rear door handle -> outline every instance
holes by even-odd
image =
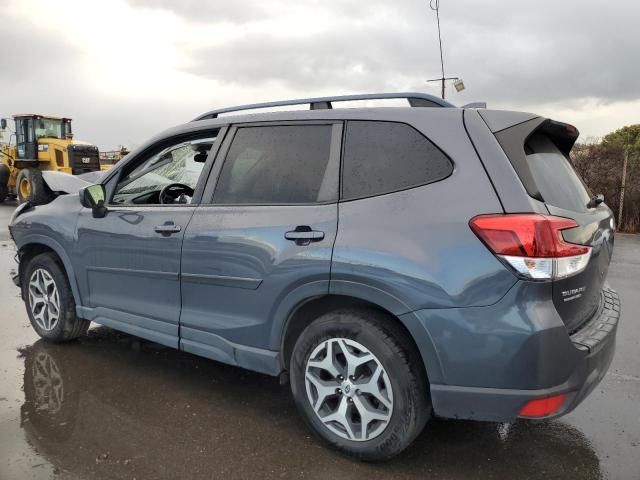
[[[160,225],[155,227],[154,230],[156,233],[160,233],[165,236],[168,236],[174,233],[178,233],[181,231],[181,227],[179,225],[169,224],[163,224],[165,225]]]
[[[323,240],[325,236],[325,232],[312,230],[309,226],[298,226],[295,230],[286,232],[284,237],[288,240],[295,241],[297,245],[307,245],[313,242],[317,242]]]

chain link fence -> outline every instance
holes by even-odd
[[[609,144],[595,139],[590,139],[583,143],[574,145],[571,155],[573,164],[593,194],[604,194],[606,204],[613,210],[617,222],[619,213],[622,183],[622,176],[625,150],[622,146]],[[622,218],[617,227],[619,231],[636,233],[640,232],[640,152],[631,150],[628,154]]]

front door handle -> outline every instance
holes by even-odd
[[[298,226],[295,230],[286,232],[284,237],[288,240],[295,241],[297,245],[302,245],[302,246],[310,244],[312,242],[317,242],[323,240],[325,236],[325,232],[313,230],[308,226]]]
[[[168,236],[175,233],[179,233],[181,231],[181,227],[179,225],[171,224],[163,224],[165,225],[160,225],[155,227],[154,230],[156,233],[160,233],[164,236]]]

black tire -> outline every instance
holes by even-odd
[[[16,180],[16,192],[19,204],[29,201],[38,205],[48,204],[53,198],[53,194],[44,181],[41,170],[33,168],[24,168],[19,173]],[[23,181],[29,182],[30,190],[30,194],[24,196],[20,187]]]
[[[8,166],[0,163],[0,203],[3,203],[7,197],[9,192],[8,183],[10,176],[10,170]]]
[[[8,185],[5,183],[0,183],[0,203],[3,203],[6,199],[8,195]]]
[[[76,339],[87,332],[90,322],[76,316],[76,306],[66,273],[53,253],[43,253],[32,258],[26,267],[22,276],[22,294],[31,324],[40,337],[48,341],[59,343]],[[39,325],[32,310],[29,289],[29,283],[34,272],[39,269],[46,271],[53,280],[58,293],[59,301],[59,313],[57,321],[52,328],[48,330]]]
[[[290,365],[291,388],[297,406],[305,421],[316,434],[333,448],[364,461],[379,461],[388,459],[400,453],[420,434],[431,415],[431,403],[426,375],[418,352],[405,331],[397,324],[397,320],[375,310],[360,309],[335,311],[323,315],[308,326],[302,333],[295,344]],[[382,365],[390,380],[393,392],[393,405],[390,419],[385,429],[377,436],[369,440],[361,441],[350,440],[335,434],[323,423],[313,409],[307,395],[305,383],[306,363],[316,347],[330,338],[346,338],[357,342],[368,349]]]

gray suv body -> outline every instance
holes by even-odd
[[[311,110],[218,116],[234,109],[213,112],[158,135],[134,151],[96,186],[83,189],[79,195],[61,195],[49,204],[20,206],[9,228],[19,251],[20,269],[15,283],[21,287],[30,319],[40,335],[56,342],[78,337],[92,321],[181,350],[271,375],[289,374],[294,397],[308,425],[328,443],[362,459],[386,459],[404,449],[422,429],[431,413],[443,417],[496,421],[554,417],[571,411],[600,381],[612,360],[620,308],[617,295],[604,283],[613,247],[614,225],[610,208],[588,192],[570,165],[569,152],[578,135],[574,127],[527,113],[456,107],[424,94],[397,94],[408,99],[411,107],[332,109],[332,101],[381,95],[289,101],[281,104],[310,103]]]

